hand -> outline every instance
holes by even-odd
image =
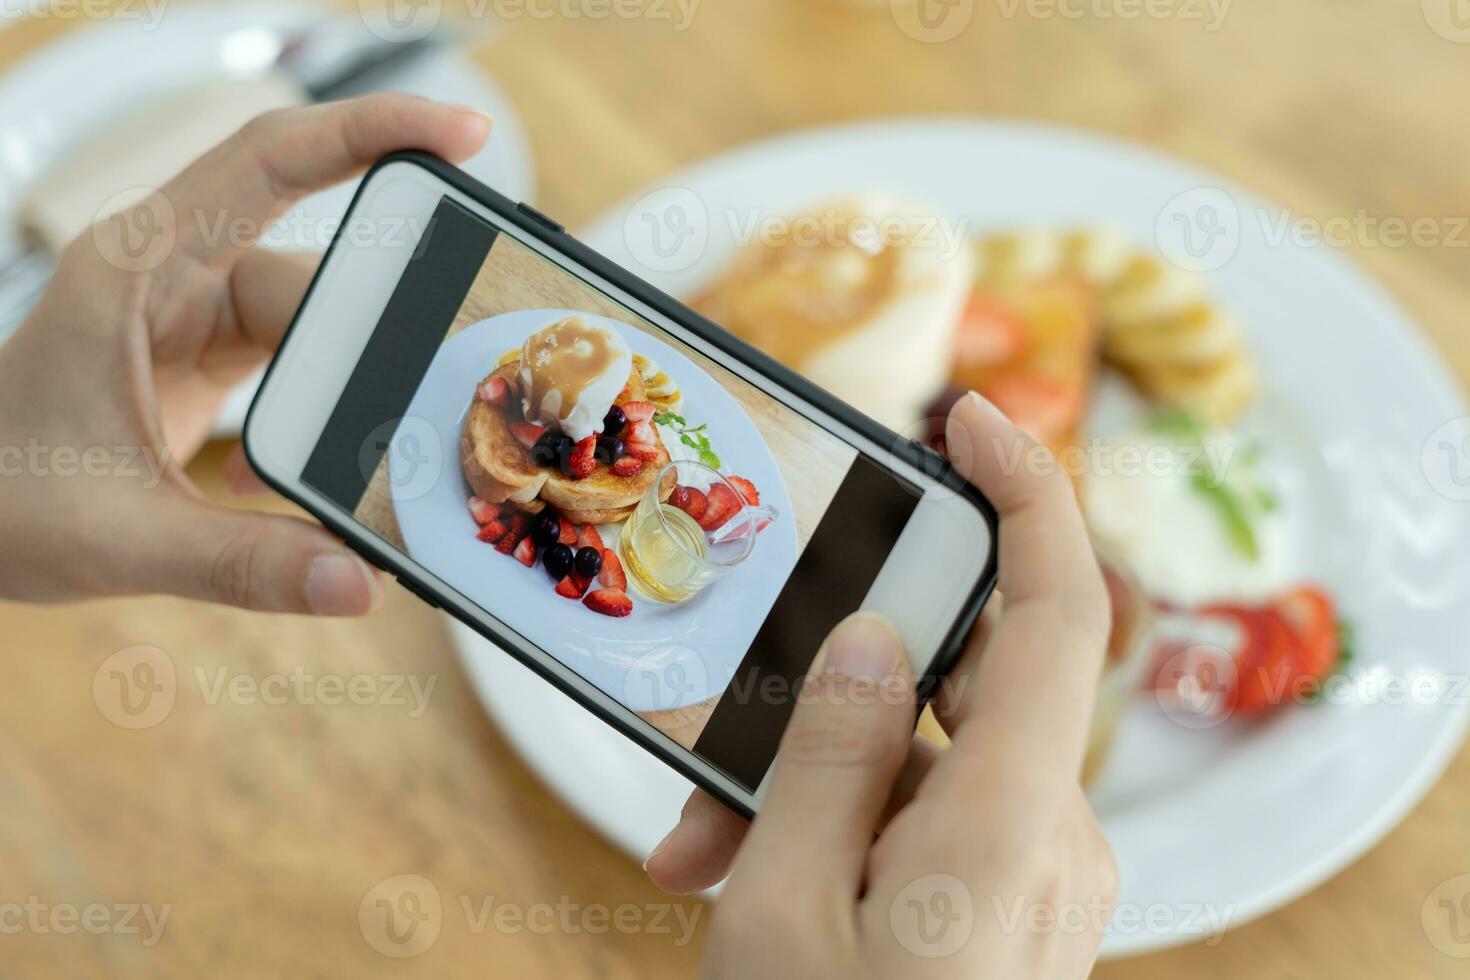
[[[709,976],[1084,978],[1092,968],[1118,884],[1113,857],[1078,783],[1093,697],[1109,629],[1110,606],[1070,484],[1058,471],[1002,473],[1002,460],[1031,458],[1005,448],[1027,439],[979,396],[970,395],[953,410],[946,435],[952,454],[1000,511],[1001,598],[993,599],[934,706],[954,745],[944,753],[911,735],[914,716],[908,661],[892,628],[876,615],[860,614],[840,624],[819,653],[782,743],[761,812],[750,827],[701,792],[691,797],[681,821],[645,864],[655,882],[676,893],[704,889],[733,867],[716,912],[705,964]],[[1029,925],[1037,908],[1057,917],[1049,930]]]
[[[380,157],[401,148],[420,148],[457,162],[476,152],[487,139],[491,122],[478,113],[401,94],[279,111],[258,117],[123,216],[103,221],[68,245],[39,304],[0,353],[0,536],[7,559],[0,563],[0,597],[59,602],[96,596],[164,592],[263,610],[341,614],[366,613],[382,593],[375,572],[320,527],[300,520],[220,508],[207,502],[182,469],[203,442],[227,392],[261,366],[279,343],[313,274],[317,259],[252,248],[261,231],[304,195],[354,177]],[[128,229],[164,229],[139,257],[124,236]],[[248,470],[237,458],[231,467],[238,480]]]

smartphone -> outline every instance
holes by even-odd
[[[383,159],[366,176],[252,404],[244,430],[245,449],[256,472],[420,598],[458,618],[739,813],[754,814],[806,671],[829,629],[856,609],[875,610],[896,623],[925,697],[952,663],[996,580],[996,515],[986,500],[933,452],[884,428],[570,237],[559,224],[427,154],[408,151]]]

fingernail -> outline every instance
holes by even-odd
[[[823,666],[823,673],[882,680],[892,675],[903,652],[902,643],[893,627],[885,618],[871,612],[859,612],[850,616],[837,626],[829,638]]]
[[[972,390],[965,397],[975,408],[984,413],[990,415],[1004,418],[1003,413],[991,402],[976,392]]]
[[[314,614],[332,616],[356,615],[367,612],[374,604],[379,586],[367,565],[355,556],[348,554],[327,554],[314,558],[309,568],[306,587],[309,608]]]
[[[678,829],[677,825],[675,828],[670,830],[647,856],[642,864],[643,870],[647,871],[649,865],[662,851],[669,842],[674,836]]]

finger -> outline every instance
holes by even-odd
[[[248,122],[241,130],[190,165],[162,189],[173,210],[179,248],[200,258],[224,258],[253,244],[265,227],[302,196],[352,178],[385,155],[401,149],[422,149],[452,161],[463,160],[483,147],[492,124],[481,112],[398,93],[382,93],[349,100],[268,112]]]
[[[136,557],[137,575],[142,591],[163,592],[255,610],[337,616],[363,615],[381,601],[382,589],[377,573],[324,530],[300,519],[224,509],[198,500],[179,500],[172,495],[157,513],[141,512],[132,537],[132,552]]]
[[[963,766],[968,758],[990,758],[997,744],[1007,747],[998,758],[1023,769],[1059,773],[1075,779],[1085,749],[1091,710],[1109,628],[1108,600],[1071,483],[1058,467],[1047,465],[1050,456],[1003,417],[994,407],[973,393],[960,400],[950,418],[946,439],[969,459],[970,478],[995,505],[1000,515],[1000,587],[1005,593],[1004,609],[978,662],[978,673],[965,694],[963,710],[969,722],[955,734],[956,749],[974,748],[977,752],[952,752],[940,765]]]
[[[272,352],[278,347],[297,310],[320,263],[321,255],[313,252],[285,252],[256,248],[244,254],[232,268],[230,281],[231,317],[236,329],[215,339],[224,343],[237,339],[262,350]]]
[[[685,804],[678,824],[651,853],[643,866],[655,885],[672,894],[694,894],[712,886],[724,878],[749,827],[749,822],[701,790],[696,789]]]
[[[806,680],[779,749],[766,796],[732,873],[732,889],[741,877],[781,894],[781,880],[795,887],[849,896],[856,893],[868,850],[911,739],[916,714],[908,658],[892,625],[873,613],[858,613],[843,621],[829,637]]]
[[[237,495],[254,495],[272,492],[271,488],[258,475],[251,466],[245,454],[242,444],[236,444],[226,458],[223,469],[225,478],[231,492]]]
[[[980,663],[1003,616],[1004,606],[1004,594],[998,587],[992,593],[966,642],[962,655],[948,674],[941,678],[933,699],[934,716],[944,731],[952,737],[968,717],[970,685],[978,682]]]
[[[701,790],[694,790],[686,804],[679,823],[652,852],[643,865],[655,885],[672,894],[693,894],[706,890],[725,878],[750,826],[747,821]],[[879,833],[893,816],[913,799],[924,778],[944,751],[925,739],[915,737],[879,820]]]

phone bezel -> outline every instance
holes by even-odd
[[[634,308],[644,306],[691,334],[732,363],[774,384],[773,397],[827,429],[830,419],[871,445],[857,449],[908,479],[940,486],[973,507],[983,523],[990,545],[984,567],[919,679],[920,704],[926,700],[963,651],[964,640],[995,586],[998,562],[999,519],[989,501],[936,453],[887,429],[586,246],[538,212],[520,206],[438,158],[420,151],[405,151],[383,158],[366,174],[269,368],[245,421],[245,452],[266,483],[310,512],[362,554],[431,604],[443,607],[651,753],[744,815],[753,816],[763,785],[751,794],[611,698],[591,696],[561,674],[572,673],[550,655],[478,606],[472,611],[460,609],[460,594],[442,589],[406,556],[378,544],[381,539],[325,503],[299,481],[300,474],[275,474],[255,443],[255,424],[294,334],[366,192],[381,171],[396,164],[415,165],[513,228],[523,241],[528,238],[575,267],[608,285],[611,298]],[[783,390],[805,406],[777,396]]]

